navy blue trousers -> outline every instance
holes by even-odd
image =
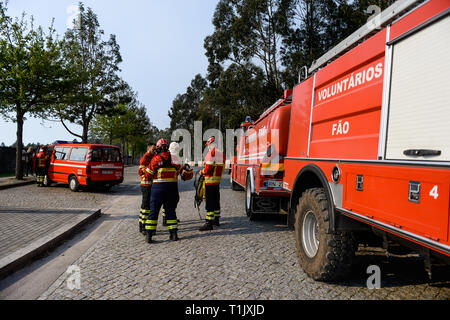
[[[178,182],[172,182],[170,183],[154,183],[152,187],[150,202],[150,213],[145,225],[145,229],[148,231],[152,231],[157,229],[158,218],[161,207],[164,206],[168,229],[171,230],[178,230],[178,225],[176,211],[177,205],[179,201]]]

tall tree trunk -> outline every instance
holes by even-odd
[[[126,150],[125,147],[125,139],[126,138],[122,137],[122,154],[124,161],[125,164],[127,164],[127,158],[125,150]]]
[[[88,123],[84,123],[83,125],[82,142],[83,143],[85,144],[88,143],[88,133],[89,125]]]
[[[19,104],[17,107],[17,131],[16,138],[17,136],[16,149],[16,179],[21,180],[23,180],[23,168],[22,160],[23,138],[23,125],[24,121],[23,119],[24,115]]]

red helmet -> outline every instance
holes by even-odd
[[[169,146],[169,142],[168,144],[167,140],[163,139],[161,139],[157,142],[156,147],[158,148],[165,147],[163,146],[167,147]]]
[[[215,137],[214,136],[212,137],[211,138],[207,140],[206,145],[207,146],[208,146],[215,141]]]

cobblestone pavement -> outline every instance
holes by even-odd
[[[0,259],[27,246],[37,240],[57,230],[64,225],[72,223],[76,223],[79,219],[80,214],[85,215],[90,212],[85,209],[56,209],[24,208],[0,207]]]
[[[257,300],[287,299],[450,299],[450,282],[448,268],[443,269],[440,279],[429,282],[423,267],[423,262],[415,256],[401,257],[394,256],[388,257],[379,250],[368,248],[359,248],[351,278],[346,281],[332,284],[316,282],[307,277],[299,266],[296,253],[294,233],[287,228],[281,217],[250,223],[244,213],[244,193],[231,191],[226,176],[223,181],[221,197],[222,209],[222,226],[204,234],[197,230],[203,222],[199,219],[197,211],[193,206],[193,183],[180,183],[180,201],[177,212],[180,221],[180,242],[169,241],[168,231],[159,224],[155,243],[147,244],[144,237],[137,230],[137,215],[141,196],[129,193],[136,198],[135,206],[129,209],[111,230],[73,264],[80,268],[80,289],[68,289],[72,275],[64,273],[38,299],[182,299],[186,300],[209,299]],[[368,276],[366,268],[373,263],[381,267],[381,289],[368,289],[366,283]]]
[[[125,180],[123,184],[113,187],[110,191],[106,191],[99,189],[83,189],[79,192],[74,193],[69,189],[68,185],[57,183],[52,184],[51,187],[43,188],[38,188],[35,184],[3,190],[0,191],[0,206],[22,208],[28,208],[32,207],[39,208],[50,208],[54,209],[61,208],[65,209],[70,208],[90,208],[107,206],[112,199],[137,182],[136,167],[125,167]]]

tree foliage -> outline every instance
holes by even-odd
[[[193,85],[202,77],[197,75],[185,94],[180,94],[174,99],[171,111],[171,130],[178,128],[192,128],[192,123],[196,120],[203,120],[203,128],[218,128],[218,114],[221,114],[222,122],[226,128],[237,128],[247,115],[256,120],[262,112],[271,105],[281,96],[283,89],[293,88],[297,84],[299,70],[304,66],[308,67],[317,59],[364,24],[371,15],[365,10],[371,5],[378,5],[382,11],[395,0],[220,0],[217,5],[212,20],[214,32],[205,38],[204,45],[209,63],[206,79],[208,85],[197,86]],[[195,100],[188,94],[195,87]]]
[[[78,20],[73,29],[68,29],[64,37],[64,54],[67,71],[75,83],[74,90],[56,107],[56,112],[62,123],[70,133],[82,139],[86,143],[88,139],[89,126],[95,115],[100,114],[109,115],[113,113],[117,104],[130,102],[131,97],[127,95],[127,84],[118,76],[119,65],[122,61],[119,46],[114,35],[110,35],[108,40],[103,39],[104,31],[100,27],[97,16],[90,7],[86,9],[80,2]],[[65,125],[63,121],[68,121],[82,126],[83,130],[81,134],[72,133]]]
[[[55,37],[55,32],[51,26],[47,35],[44,33],[41,27],[35,28],[32,16],[28,21],[24,13],[20,18],[14,19],[6,15],[7,2],[0,1],[0,114],[6,119],[17,123],[17,144],[16,167],[16,179],[23,179],[23,171],[21,159],[21,153],[23,146],[23,125],[27,115],[38,117],[47,112],[50,105],[54,104],[62,98],[70,87],[69,82],[63,68],[60,43]]]

